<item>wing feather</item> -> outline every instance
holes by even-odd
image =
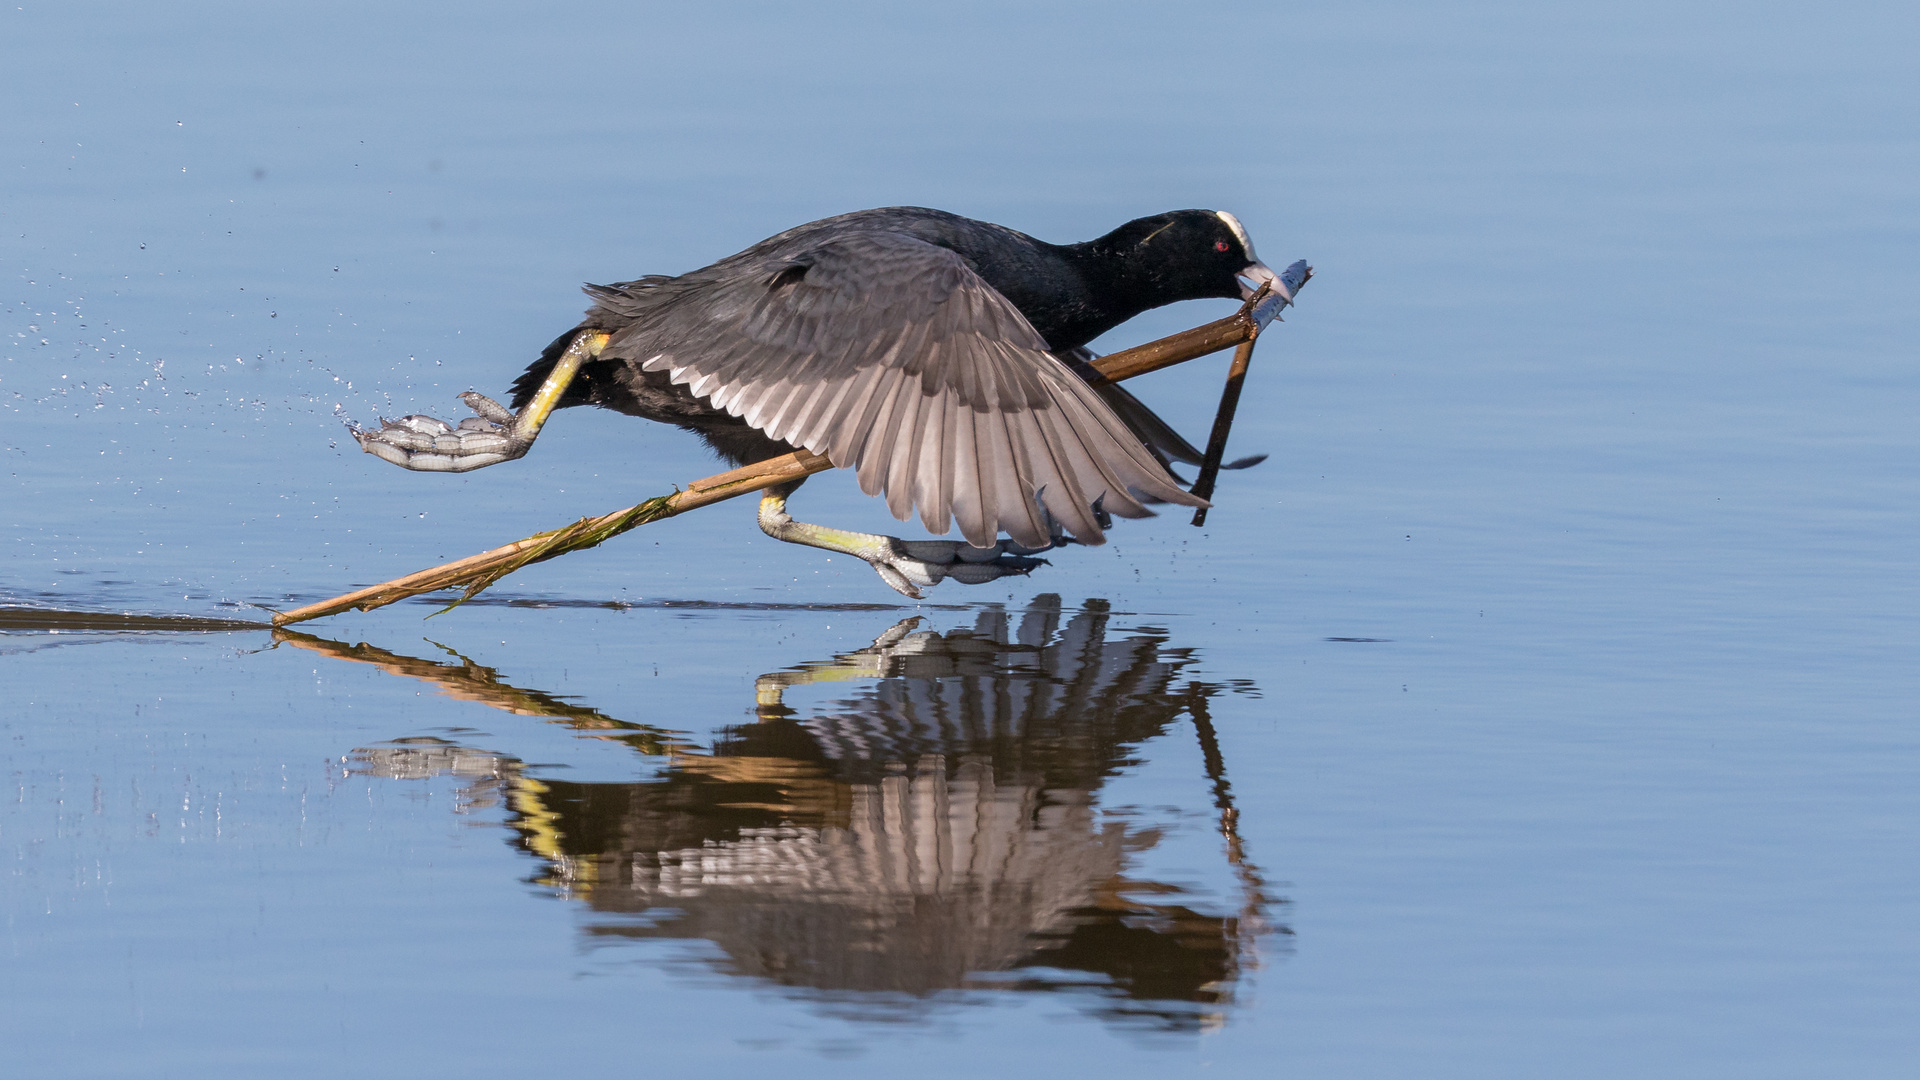
[[[919,380],[902,379],[896,397],[895,435],[889,440],[895,448],[887,465],[885,487],[888,509],[898,520],[907,520],[921,495],[918,483],[918,460],[923,438],[924,413],[930,397],[920,392]]]
[[[918,508],[922,522],[937,535],[953,524],[975,546],[990,546],[1003,531],[1025,546],[1045,546],[1051,519],[1086,544],[1104,540],[1092,505],[1126,517],[1149,514],[1135,496],[1200,506],[1089,386],[1053,355],[1015,306],[980,278],[958,254],[918,239],[877,228],[748,253],[678,279],[649,284],[650,316],[619,331],[602,356],[633,358],[778,440],[804,447],[854,471],[863,492],[885,495],[890,512],[903,521]]]
[[[956,421],[956,452],[954,466],[949,474],[956,490],[950,501],[955,521],[964,537],[984,534],[988,517],[982,485],[987,482],[980,460],[976,428],[977,415],[973,409],[964,407],[952,411],[951,415]]]

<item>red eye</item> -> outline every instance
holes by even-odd
[[[1230,247],[1229,243],[1223,240],[1220,240],[1215,243],[1214,247],[1217,252],[1225,253],[1229,251]]]

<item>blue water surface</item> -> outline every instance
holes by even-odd
[[[1920,664],[1919,308],[1919,15],[1894,5],[1075,6],[215,5],[22,5],[0,12],[0,724],[8,797],[0,801],[0,1044],[23,1075],[419,1075],[564,1066],[626,1075],[1163,1075],[1903,1077],[1920,1054]],[[1318,275],[1257,350],[1232,445],[1267,462],[1223,477],[1205,529],[1169,512],[1022,578],[904,600],[855,560],[771,542],[730,502],[520,572],[453,613],[416,601],[273,632],[233,625],[663,493],[722,467],[685,433],[587,409],[560,413],[526,460],[461,476],[409,475],[358,452],[343,421],[458,410],[457,392],[499,393],[584,306],[577,284],[693,269],[799,221],[891,203],[936,206],[1066,242],[1175,206],[1233,210],[1273,266],[1306,257]],[[1226,361],[1216,356],[1144,378],[1133,388],[1196,440],[1208,429]],[[916,536],[834,473],[795,497],[801,518]],[[1230,313],[1224,300],[1152,311],[1097,344],[1115,350]]]

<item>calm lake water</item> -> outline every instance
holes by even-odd
[[[615,1075],[1101,1075],[1894,1077],[1920,1060],[1920,391],[1918,14],[1898,6],[1623,5],[1577,11],[1513,4],[1302,9],[979,6],[453,8],[31,5],[0,12],[0,535],[1,1045],[22,1076],[413,1076],[565,1066]],[[903,202],[942,207],[1064,242],[1174,206],[1233,209],[1273,266],[1307,257],[1319,274],[1257,352],[1232,450],[1271,459],[1223,478],[1205,529],[1167,513],[1023,578],[903,601],[859,562],[766,540],[742,500],[517,573],[477,602],[429,620],[434,597],[269,632],[263,615],[622,506],[720,469],[691,436],[609,414],[561,413],[528,459],[461,477],[406,474],[357,451],[342,420],[458,411],[458,391],[499,392],[584,306],[576,284],[691,269],[802,220]],[[1146,378],[1134,388],[1193,438],[1205,435],[1226,362],[1218,356]],[[794,500],[801,518],[915,535],[833,473]],[[1100,344],[1115,350],[1226,314],[1222,301],[1150,312]]]

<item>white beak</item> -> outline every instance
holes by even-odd
[[[1252,299],[1259,291],[1262,284],[1270,284],[1272,292],[1283,298],[1289,303],[1293,302],[1293,293],[1281,276],[1257,259],[1236,274],[1240,280],[1243,300]]]

